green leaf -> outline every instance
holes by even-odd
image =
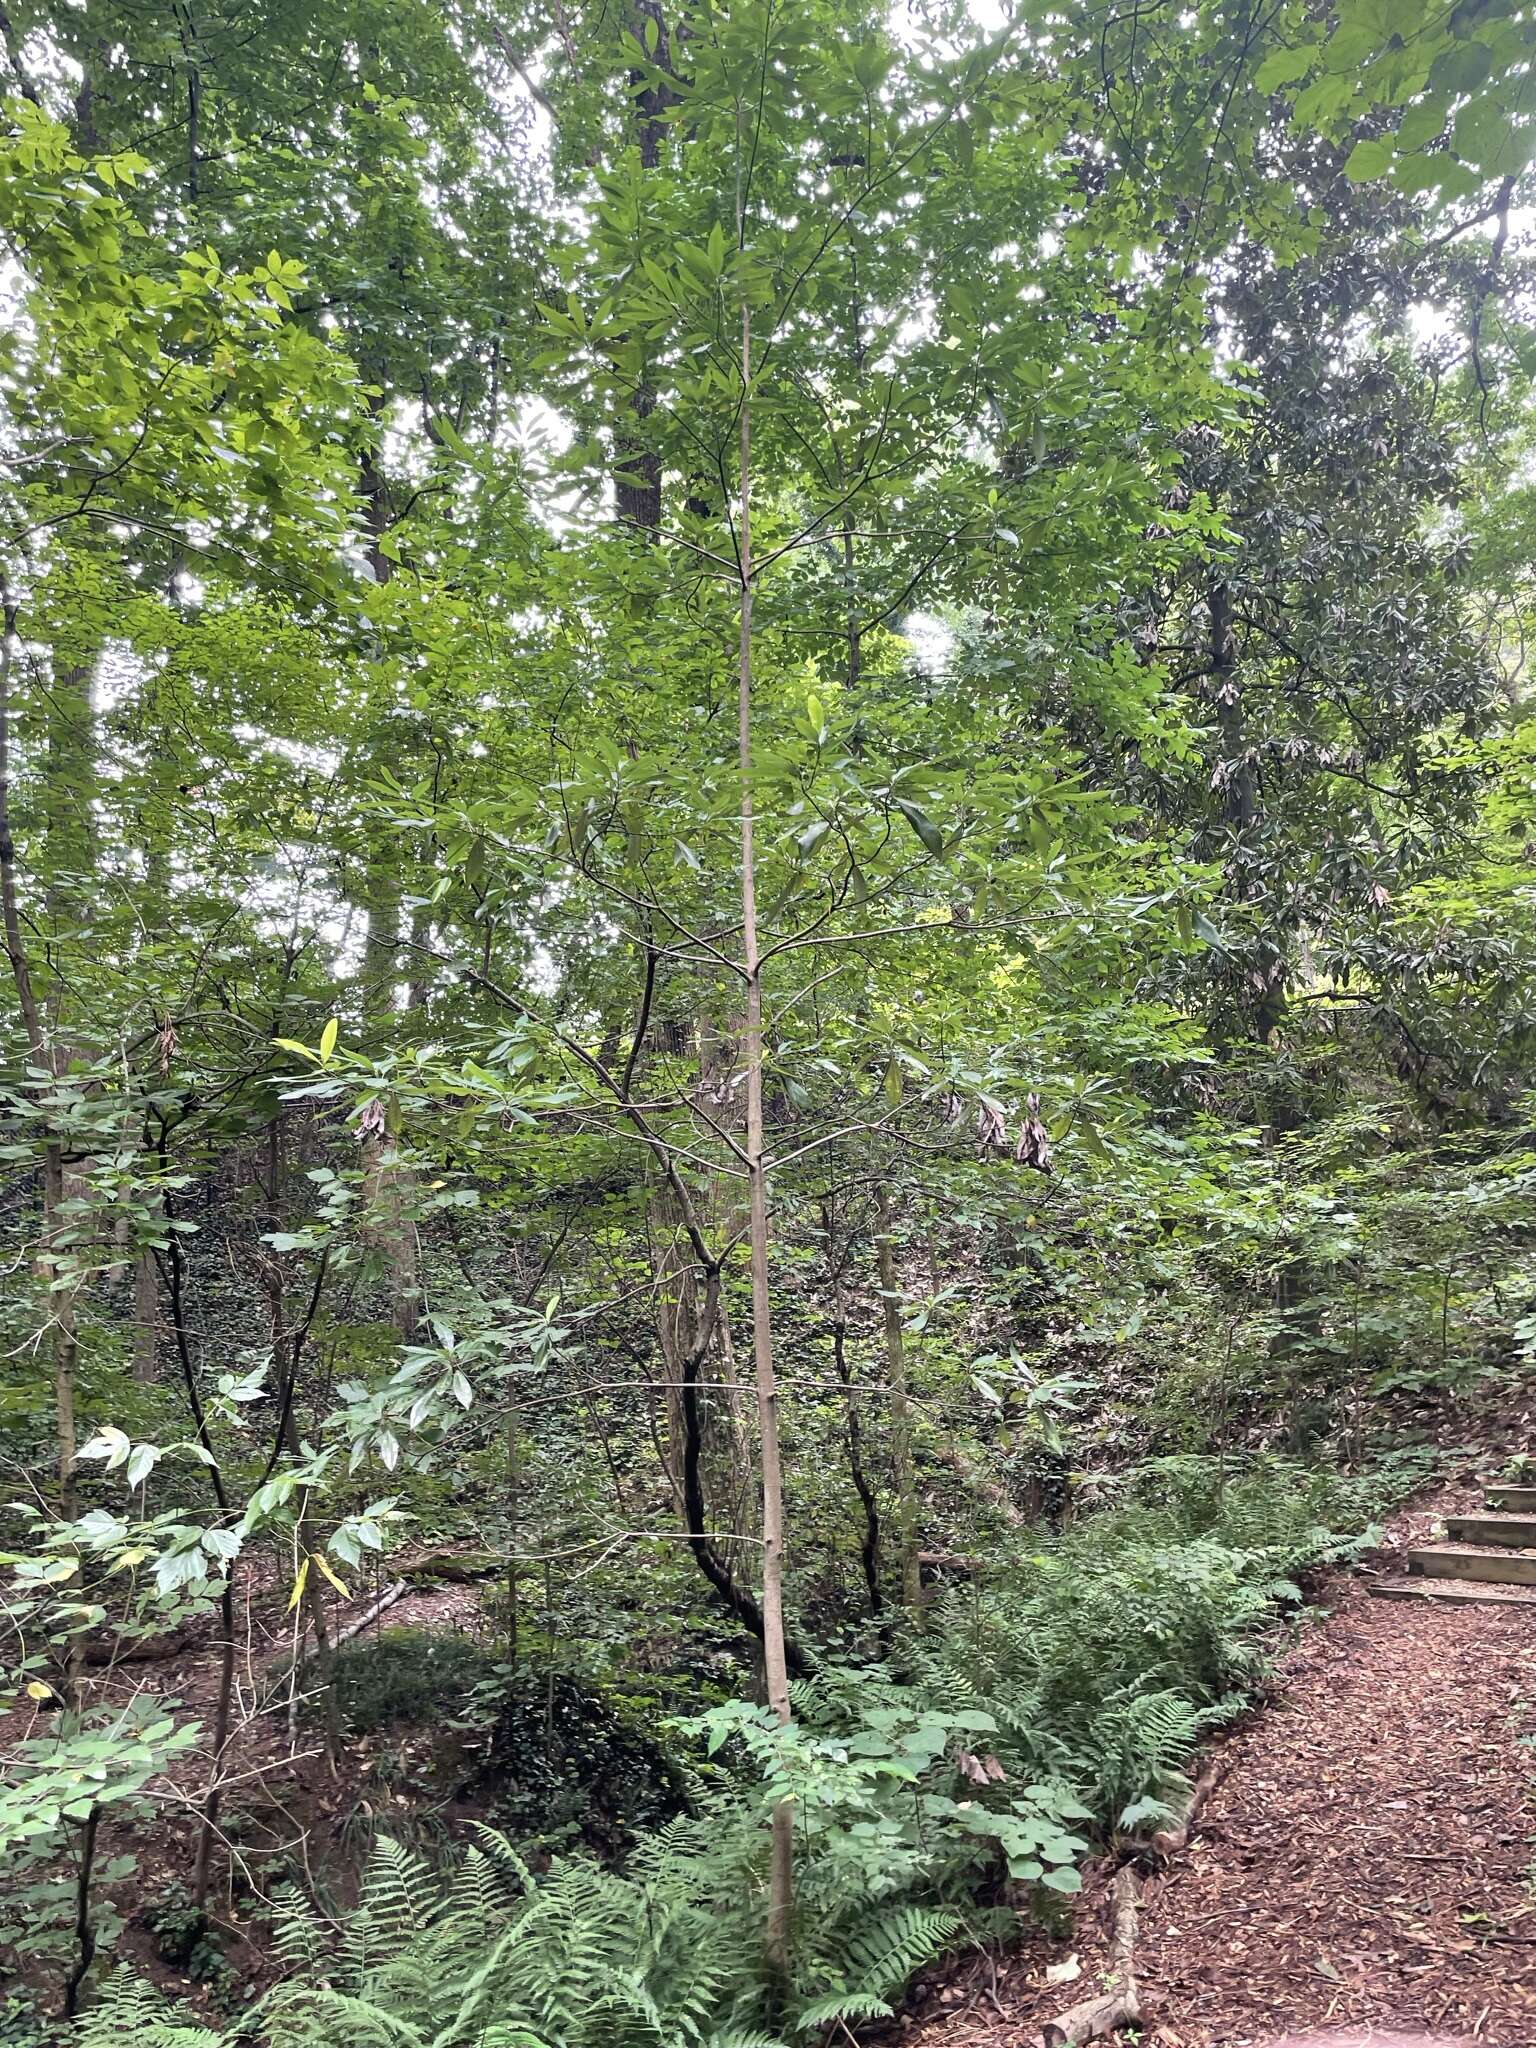
[[[1254,75],[1254,86],[1259,92],[1268,94],[1305,76],[1319,55],[1316,46],[1304,46],[1296,49],[1275,49],[1262,61]]]
[[[924,848],[931,854],[937,855],[944,850],[944,837],[942,831],[922,810],[919,806],[909,800],[897,797],[894,801],[897,809],[907,821]]]
[[[148,1478],[159,1458],[160,1454],[157,1448],[147,1443],[141,1443],[135,1447],[127,1463],[125,1474],[126,1483],[131,1488],[136,1488]]]
[[[1392,167],[1395,152],[1391,140],[1371,139],[1357,143],[1346,161],[1344,168],[1346,176],[1356,183],[1370,182],[1385,175]]]

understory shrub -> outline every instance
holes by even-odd
[[[1014,1562],[984,1599],[952,1591],[941,1603],[921,1660],[922,1682],[937,1698],[985,1706],[997,1717],[1003,1762],[1027,1774],[1055,1773],[1079,1786],[1103,1824],[1135,1825],[1153,1816],[1185,1788],[1182,1767],[1202,1733],[1232,1716],[1268,1665],[1264,1633],[1279,1609],[1301,1602],[1296,1573],[1356,1554],[1374,1539],[1369,1487],[1269,1458],[1232,1477],[1215,1458],[1161,1459],[1140,1473],[1129,1504],[1100,1513]]]
[[[155,2048],[426,2048],[700,2048],[773,2048],[833,2017],[884,2013],[910,1974],[951,1941],[961,1924],[958,1914],[898,1903],[820,1901],[828,1910],[809,1932],[800,1982],[838,1985],[831,1994],[794,1996],[788,2027],[768,2032],[760,2020],[767,2004],[761,1929],[762,1832],[748,1806],[723,1800],[705,1817],[680,1819],[645,1839],[624,1876],[576,1858],[536,1875],[502,1838],[485,1829],[446,1881],[422,1859],[386,1840],[373,1851],[361,1902],[340,1935],[294,1894],[284,1899],[273,1941],[289,1975],[225,2032],[180,2021],[149,1986],[120,1974],[80,2029],[79,2048],[115,2048],[128,2039]]]
[[[400,1627],[383,1630],[374,1637],[342,1646],[335,1654],[333,1677],[337,1709],[344,1728],[364,1736],[394,1724],[459,1716],[480,1690],[496,1682],[498,1667],[493,1654],[467,1634]]]
[[[488,1798],[491,1821],[514,1839],[561,1846],[584,1846],[610,1857],[627,1849],[640,1831],[660,1825],[684,1810],[689,1801],[683,1775],[656,1739],[594,1686],[563,1673],[522,1674],[509,1688],[487,1736],[484,1760],[469,1789]]]

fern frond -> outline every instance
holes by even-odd
[[[79,2023],[74,2038],[76,2048],[121,2048],[125,2042],[142,2043],[145,2048],[221,2048],[221,2037],[198,2024],[177,2017],[177,2011],[155,1987],[119,1969],[104,1985],[100,2001]]]
[[[893,2010],[887,2002],[872,1994],[856,1991],[822,1998],[798,2009],[794,2019],[795,2031],[806,2032],[840,2021],[881,2019],[894,2017]]]

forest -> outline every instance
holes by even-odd
[[[1137,1888],[1179,1867],[1220,1755],[1249,1802],[1289,1665],[1339,1641],[1401,1716],[1424,1680],[1423,1743],[1377,1816],[1435,1798],[1403,1864],[1454,1931],[1409,2018],[1530,2048],[1536,1792],[1503,1718],[1536,1693],[1529,1617],[1536,1521],[1478,1608],[1390,1600],[1424,1505],[1523,1507],[1536,1329],[1536,736],[1525,650],[1536,621],[1536,8],[1520,0],[194,0],[5,0],[0,12],[0,911],[0,2044],[24,2048],[813,2048],[821,2042],[1243,2044],[1329,2018],[1385,2017],[1332,1948],[1251,1992],[1268,2033],[1134,1989]],[[1455,1735],[1506,1755],[1513,1920],[1459,1906],[1434,1853],[1482,1777]],[[1432,1707],[1439,1682],[1482,1686],[1487,1724]],[[1228,1865],[1222,1915],[1265,1892]]]

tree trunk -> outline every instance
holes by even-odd
[[[895,1497],[903,1606],[914,1626],[922,1626],[922,1596],[918,1535],[918,1522],[907,1371],[889,1195],[882,1185],[878,1199],[877,1259],[890,1387],[892,1477]]]
[[[850,1476],[862,1509],[864,1523],[860,1547],[861,1561],[871,1618],[879,1621],[883,1606],[880,1578],[881,1521],[877,1498],[864,1467],[858,1390],[854,1387],[846,1356],[846,1325],[841,1319],[841,1306],[832,1328],[834,1368],[845,1393],[846,1429]]]
[[[134,1266],[133,1311],[133,1376],[140,1384],[153,1381],[156,1374],[159,1328],[159,1305],[158,1272],[153,1252],[146,1249],[137,1255]]]
[[[769,1216],[763,1098],[763,989],[758,937],[754,835],[752,708],[752,572],[750,530],[750,440],[751,338],[750,311],[742,304],[742,396],[740,430],[740,629],[738,682],[738,732],[741,799],[741,898],[746,997],[742,1048],[746,1097],[746,1164],[748,1176],[753,1348],[762,1478],[762,1603],[765,1682],[770,1706],[782,1727],[791,1724],[783,1603],[784,1512],[777,1387],[772,1338],[768,1264]],[[773,1809],[766,1945],[769,1967],[781,1981],[787,1977],[790,1957],[793,1874],[793,1814],[787,1800]]]
[[[392,1118],[385,1135],[365,1141],[364,1158],[375,1221],[372,1236],[388,1267],[392,1319],[401,1344],[412,1344],[418,1334],[421,1294],[419,1255],[411,1209],[415,1176],[397,1157],[401,1141],[397,1118]],[[383,824],[370,826],[363,891],[368,922],[363,964],[364,1025],[370,1036],[373,1024],[392,1025],[398,1016],[403,894],[399,844]],[[360,459],[359,482],[369,539],[368,558],[376,584],[384,588],[392,579],[393,561],[381,546],[393,523],[387,481],[371,448]]]
[[[56,1463],[60,1518],[72,1521],[76,1513],[75,1457],[76,1437],[74,1386],[76,1343],[73,1288],[53,1289],[63,1252],[59,1240],[65,1184],[64,1158],[58,1139],[49,1137],[44,1144],[42,1232],[36,1270],[50,1309],[56,1405]],[[31,1064],[42,1074],[57,1071],[32,977],[30,962],[23,940],[17,885],[17,860],[10,812],[11,662],[16,623],[14,609],[6,607],[0,641],[0,904],[7,952],[27,1040]],[[67,1665],[71,1705],[78,1671],[78,1647],[70,1648]]]
[[[235,1659],[235,1613],[232,1565],[225,1561],[219,1605],[221,1631],[219,1681],[213,1721],[210,1778],[195,1855],[192,1892],[194,1905],[200,1912],[205,1905],[222,1798],[221,1774],[230,1739]],[[185,1321],[184,1258],[178,1233],[170,1228],[165,1256],[174,1339],[195,1437],[205,1457],[217,1509],[217,1527],[229,1529],[237,1519],[210,1434],[198,1384]]]

